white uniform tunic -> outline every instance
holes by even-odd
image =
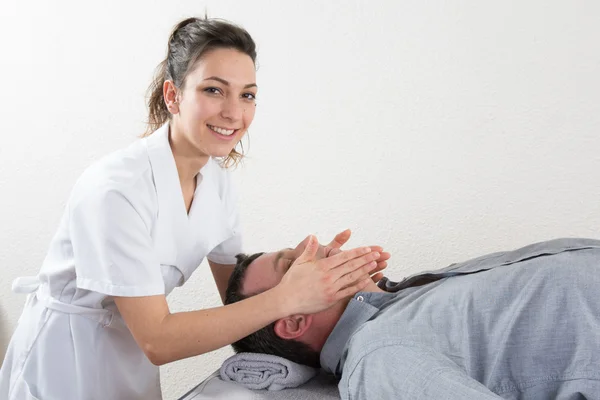
[[[160,399],[161,395],[158,367],[152,365],[134,340],[118,312],[111,296],[143,296],[168,294],[177,286],[182,285],[205,258],[221,264],[235,264],[235,254],[242,252],[240,226],[230,174],[211,159],[198,175],[194,198],[189,214],[186,210],[175,162],[169,144],[169,125],[165,124],[152,135],[106,157],[86,170],[74,187],[59,227],[38,276],[17,279],[12,286],[16,292],[29,293],[23,313],[9,346],[0,374],[0,398],[9,400]]]

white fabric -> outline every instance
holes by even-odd
[[[264,389],[275,391],[297,387],[306,383],[316,375],[318,370],[309,366],[296,363],[281,357],[270,354],[258,353],[250,353],[242,352],[234,355],[225,360],[222,365],[220,371],[220,376],[223,381],[231,381],[253,390]]]
[[[140,296],[168,294],[177,286],[182,285],[205,258],[224,264],[235,264],[235,254],[242,252],[240,228],[235,195],[229,174],[211,159],[197,177],[197,186],[190,213],[186,212],[174,159],[168,141],[169,128],[165,125],[150,136],[106,157],[86,170],[73,189],[58,230],[37,277],[21,277],[13,283],[13,291],[20,293],[29,293],[26,305],[10,343],[0,374],[0,398],[12,400],[21,399],[59,400],[82,399],[161,399],[158,367],[151,364],[137,345],[118,312],[111,296]]]
[[[337,387],[338,381],[331,375],[326,374],[322,371],[312,379],[299,387],[286,389],[280,391],[260,390],[252,390],[234,382],[225,381],[220,378],[220,372],[216,371],[182,396],[177,400],[340,400],[339,392]]]

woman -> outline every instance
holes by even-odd
[[[322,310],[362,288],[371,273],[386,265],[381,254],[363,247],[339,253],[325,260],[314,261],[318,244],[314,238],[278,287],[236,304],[192,312],[170,313],[165,296],[184,283],[206,257],[222,297],[242,244],[235,193],[225,167],[236,163],[242,155],[234,149],[252,122],[256,106],[255,45],[247,31],[223,21],[191,18],[179,23],[170,36],[167,55],[151,88],[149,134],[126,148],[109,155],[86,170],[75,184],[59,227],[38,276],[16,279],[13,290],[30,295],[10,344],[0,374],[0,399],[161,399],[158,365],[209,352],[227,345],[284,316]],[[331,247],[338,248],[348,239],[348,233],[341,233]]]

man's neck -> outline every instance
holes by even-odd
[[[327,310],[313,315],[313,329],[304,337],[302,341],[310,346],[317,351],[321,350],[327,338],[330,334],[335,326],[342,316],[346,308],[352,297],[342,300]],[[381,289],[371,280],[369,283],[361,292],[386,292]]]

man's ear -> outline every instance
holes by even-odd
[[[298,314],[277,320],[275,323],[274,328],[276,335],[283,339],[288,340],[297,339],[305,334],[311,326],[314,317],[311,315]]]

